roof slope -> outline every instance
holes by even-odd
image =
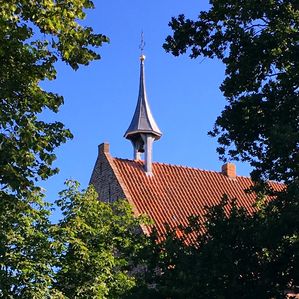
[[[220,172],[208,171],[192,168],[159,163],[153,163],[153,176],[146,176],[142,166],[144,162],[113,158],[113,162],[117,169],[126,188],[129,193],[130,201],[134,205],[134,209],[141,214],[147,214],[150,218],[154,220],[156,228],[162,233],[164,230],[164,223],[168,223],[172,227],[177,227],[178,224],[187,224],[187,218],[191,215],[198,215],[203,219],[205,212],[205,207],[214,205],[220,202],[223,194],[227,194],[230,199],[237,198],[238,205],[242,206],[251,212],[255,209],[252,206],[255,200],[255,195],[243,192],[251,186],[252,182],[250,178],[238,176],[234,179],[228,177]],[[283,186],[277,183],[273,183],[273,187],[277,190],[281,190]]]

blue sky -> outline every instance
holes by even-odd
[[[51,201],[57,199],[57,192],[62,190],[64,180],[72,178],[80,181],[83,187],[87,187],[97,155],[97,145],[104,142],[109,142],[112,156],[132,159],[132,145],[122,137],[133,116],[138,94],[139,76],[140,34],[143,29],[146,46],[144,52],[146,56],[145,67],[147,93],[153,114],[163,134],[162,138],[154,144],[154,161],[188,166],[211,170],[219,171],[222,164],[216,153],[217,141],[206,134],[212,128],[215,120],[225,105],[225,100],[219,90],[219,86],[224,78],[224,68],[220,61],[199,58],[193,61],[187,56],[174,57],[163,50],[162,45],[167,35],[171,33],[168,23],[172,17],[182,13],[191,18],[195,18],[200,10],[208,10],[208,1],[182,0],[144,1],[137,0],[123,1],[95,1],[96,9],[87,13],[86,24],[93,27],[96,32],[105,34],[110,38],[110,42],[99,49],[102,59],[92,63],[87,67],[82,67],[75,72],[61,63],[57,64],[58,75],[57,80],[43,84],[46,89],[64,95],[65,104],[57,115],[46,116],[50,119],[62,121],[74,134],[74,139],[56,150],[57,158],[55,165],[60,168],[60,173],[41,184],[47,191],[47,199]],[[237,163],[237,171],[239,175],[248,175],[250,170],[248,166]]]

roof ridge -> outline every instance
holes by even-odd
[[[199,171],[210,173],[223,174],[221,171],[211,170],[204,169],[191,166],[182,165],[178,164],[174,164],[162,162],[153,162],[153,165],[161,165],[173,167],[178,168],[194,170]],[[113,157],[113,159],[116,159],[129,162],[137,162],[135,163],[143,162],[143,160],[138,160],[138,161],[130,159],[125,158]],[[250,176],[237,175],[238,178],[243,178],[247,179],[252,180]]]

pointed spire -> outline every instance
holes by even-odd
[[[145,152],[145,170],[148,175],[152,175],[152,145],[154,141],[159,139],[163,135],[155,121],[151,112],[149,104],[147,98],[145,85],[144,64],[145,57],[141,51],[140,61],[140,75],[139,92],[138,99],[136,107],[131,123],[124,136],[127,139],[131,140],[134,150],[134,160],[141,160],[141,154]],[[144,43],[142,38],[141,49],[143,52]]]
[[[140,75],[139,94],[136,109],[130,125],[125,134],[124,137],[131,140],[134,139],[136,134],[145,133],[153,134],[155,139],[159,139],[162,134],[154,119],[152,114],[150,108],[147,98],[145,83],[144,64],[145,56],[141,54],[140,59]]]

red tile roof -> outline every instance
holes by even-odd
[[[191,215],[198,215],[204,222],[205,207],[214,205],[220,202],[224,193],[231,199],[236,198],[238,205],[243,207],[250,211],[254,210],[253,205],[255,198],[255,194],[243,191],[253,185],[250,178],[239,176],[233,179],[219,172],[202,170],[194,168],[158,163],[153,163],[153,176],[147,176],[143,168],[143,162],[113,158],[113,162],[125,190],[126,196],[137,214],[146,214],[153,220],[158,231],[163,232],[165,223],[168,223],[173,228],[180,224],[187,224],[187,218]],[[271,183],[276,190],[281,190],[283,186],[277,183]]]

